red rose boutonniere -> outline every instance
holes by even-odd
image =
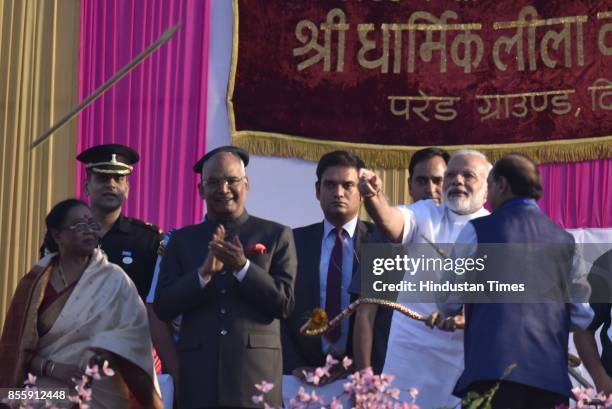
[[[265,245],[261,243],[255,243],[246,253],[247,257],[249,255],[266,254],[267,253],[267,249]]]

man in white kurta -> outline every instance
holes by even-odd
[[[407,206],[390,207],[380,191],[381,182],[372,172],[364,172],[360,185],[367,209],[373,219],[390,240],[405,243],[454,243],[459,233],[469,220],[489,214],[483,207],[486,196],[486,179],[491,166],[483,155],[474,151],[459,151],[450,159],[444,180],[444,202],[438,206],[434,200],[423,200]],[[409,318],[396,311],[392,318],[388,348],[383,372],[395,376],[394,386],[401,389],[401,400],[410,401],[409,389],[415,387],[418,391],[417,402],[421,408],[428,409],[446,406],[453,407],[459,402],[452,394],[453,387],[463,368],[463,331],[448,332],[429,328],[421,322]],[[371,331],[375,307],[369,306],[359,310],[357,314],[354,343],[370,343],[368,336]],[[423,303],[408,303],[407,307],[427,317],[437,310],[435,304]]]

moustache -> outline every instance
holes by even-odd
[[[459,193],[464,194],[469,196],[470,194],[466,189],[456,188],[452,188],[454,189],[449,189],[446,193],[446,195],[451,195]]]

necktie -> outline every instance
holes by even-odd
[[[335,239],[335,243],[330,257],[327,277],[326,294],[326,304],[325,309],[330,320],[338,315],[341,311],[341,293],[342,271],[343,249],[343,234],[344,230],[341,228],[334,228]],[[337,341],[341,336],[340,325],[325,336],[332,342]]]

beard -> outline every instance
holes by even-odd
[[[485,200],[485,188],[473,193],[470,193],[465,190],[464,191],[468,196],[449,196],[447,191],[444,192],[444,203],[449,209],[458,214],[465,215],[474,213],[483,207]]]

